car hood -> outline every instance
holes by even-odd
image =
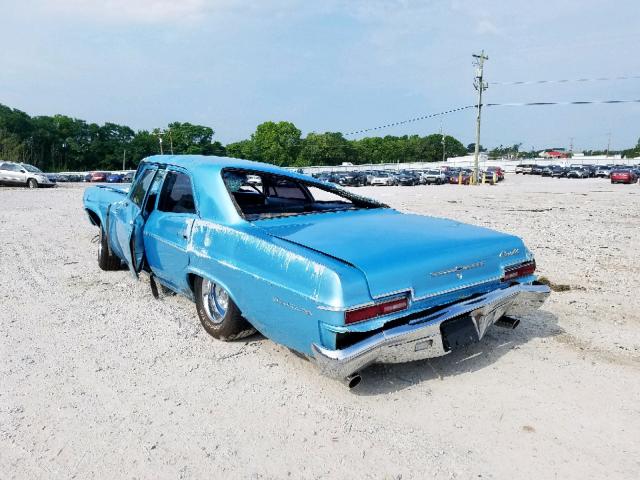
[[[253,223],[273,236],[318,251],[352,265],[365,274],[372,297],[380,297],[397,291],[412,290],[416,298],[422,298],[490,281],[499,280],[503,273],[503,267],[526,260],[529,254],[519,238],[491,230],[446,219],[401,213],[391,209],[374,209],[313,214],[257,221]]]

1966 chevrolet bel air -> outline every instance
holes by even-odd
[[[98,263],[103,270],[119,269],[126,265],[136,277],[142,271],[149,273],[151,288],[157,292],[157,284],[195,300],[200,321],[208,333],[221,340],[237,339],[257,331],[316,362],[321,372],[355,386],[360,380],[359,371],[371,364],[404,362],[445,355],[452,350],[480,340],[491,325],[515,328],[519,317],[537,309],[549,295],[549,287],[536,282],[534,257],[518,237],[445,219],[403,213],[330,184],[265,164],[212,156],[152,156],[141,162],[129,191],[108,185],[89,188],[84,193],[84,206],[91,222],[100,228]]]

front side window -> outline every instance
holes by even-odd
[[[166,176],[161,193],[160,200],[158,206],[159,211],[175,213],[187,213],[192,214],[196,213],[193,190],[189,176],[181,172],[173,171],[169,171]]]
[[[150,186],[154,176],[156,169],[154,168],[145,169],[133,188],[130,198],[138,207],[141,207],[145,197],[146,193]]]
[[[34,173],[42,173],[42,171],[36,167],[33,166],[28,164],[22,164],[22,167],[29,172]]]
[[[361,197],[333,186],[262,172],[228,169],[223,171],[223,178],[228,191],[232,197],[241,215],[249,221],[295,215],[318,213],[333,211],[378,208],[383,208],[387,206]],[[256,181],[256,177],[260,177],[260,182]]]

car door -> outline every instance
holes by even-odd
[[[188,173],[181,169],[170,167],[166,173],[156,206],[150,213],[144,228],[144,248],[147,261],[153,273],[165,282],[178,290],[184,290],[188,288],[186,271],[189,264],[189,255],[188,248],[192,227],[198,215],[192,181]]]
[[[157,165],[149,165],[141,172],[126,199],[111,205],[108,214],[108,223],[110,243],[112,247],[128,266],[135,278],[141,269],[144,250],[142,231],[145,221],[145,203],[158,170]]]

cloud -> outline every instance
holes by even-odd
[[[479,34],[498,34],[499,32],[498,27],[491,21],[487,19],[482,19],[477,22],[475,30]]]
[[[138,24],[173,24],[177,26],[186,23],[191,23],[221,16],[227,14],[237,14],[248,17],[269,18],[279,17],[308,9],[301,0],[272,0],[268,2],[257,2],[249,0],[33,0],[35,4],[48,14],[56,14],[75,19],[80,19],[97,23]]]
[[[41,4],[45,10],[51,13],[102,21],[113,21],[131,23],[165,23],[172,22],[181,23],[185,21],[190,22],[202,18],[213,5],[205,0],[104,0],[100,1],[88,0],[42,0]],[[225,1],[215,2],[225,7],[231,2]]]

